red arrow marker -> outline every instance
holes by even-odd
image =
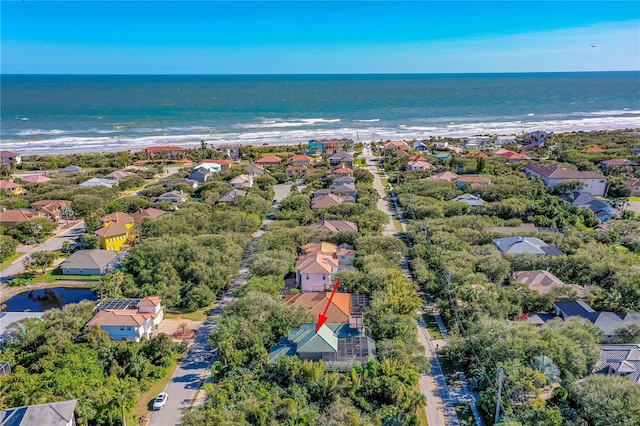
[[[327,320],[326,314],[333,297],[340,283],[340,280],[337,280],[335,284],[332,292],[323,313],[318,316],[317,326],[316,329],[316,333],[317,333]]]

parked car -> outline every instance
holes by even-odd
[[[163,409],[168,399],[168,394],[165,392],[161,392],[158,396],[154,401],[153,405],[153,409],[155,410],[159,410]]]

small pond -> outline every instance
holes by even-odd
[[[2,303],[2,305],[7,305],[3,312],[23,312],[28,309],[31,312],[42,312],[54,308],[60,308],[65,305],[70,304],[77,303],[83,300],[88,300],[95,301],[100,298],[91,289],[63,288],[48,288],[24,292],[15,296]]]

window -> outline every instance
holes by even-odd
[[[306,280],[309,280],[309,276],[307,273],[306,278]]]
[[[322,279],[325,280],[326,280],[326,275],[323,274]]]
[[[120,330],[125,330],[125,327],[124,326],[120,326]]]
[[[132,326],[127,326],[127,330],[130,331],[132,330]]]

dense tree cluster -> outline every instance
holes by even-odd
[[[19,331],[13,340],[3,346],[1,353],[3,361],[8,361],[12,367],[11,375],[0,376],[0,404],[2,408],[44,403],[59,400],[78,399],[76,413],[79,425],[107,425],[122,424],[122,414],[136,404],[139,394],[147,390],[154,381],[166,374],[167,369],[184,349],[165,335],[139,342],[113,342],[105,332],[97,328],[86,328],[85,324],[95,313],[93,303],[83,302],[79,304],[65,306],[64,310],[50,310],[44,314],[44,320],[30,319],[20,322],[16,327]]]

